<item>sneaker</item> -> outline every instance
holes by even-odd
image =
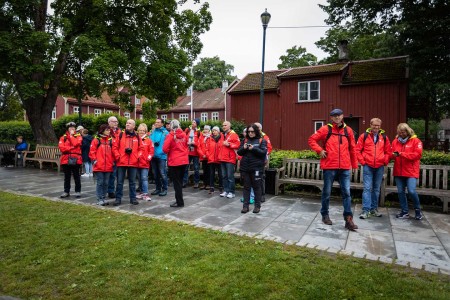
[[[138,199],[142,199],[142,198],[144,194],[142,193],[137,193],[136,198]]]
[[[194,184],[193,188],[196,189],[197,189],[199,188],[199,184],[197,183],[195,184]]]
[[[87,173],[83,173],[85,174],[81,175],[81,177],[89,177],[89,174]]]
[[[70,196],[70,194],[66,192],[63,192],[60,196],[60,198],[66,198]]]
[[[231,198],[230,199],[235,197],[235,194],[231,193],[228,193],[226,196],[227,198]]]
[[[93,177],[93,173],[89,173],[89,177]]]
[[[253,212],[254,213],[259,213],[260,212],[260,208],[258,207],[254,207]]]
[[[242,208],[241,213],[248,213],[249,211],[249,207],[243,207],[243,210]]]
[[[357,225],[353,223],[353,217],[349,215],[345,217],[345,228],[349,229],[349,230],[354,231],[359,228],[358,227]]]
[[[416,220],[420,220],[423,219],[423,214],[422,214],[420,209],[415,209],[415,218]]]
[[[136,200],[132,200],[131,199],[130,204],[134,205],[138,205],[140,203]]]
[[[157,195],[161,193],[161,191],[159,190],[155,190],[150,194],[153,195]]]
[[[330,220],[329,215],[326,215],[322,217],[322,222],[327,225],[332,225],[332,221]]]
[[[369,214],[372,216],[378,217],[382,217],[382,214],[378,212],[378,210],[376,209],[372,209],[374,210],[371,210]]]
[[[81,193],[79,192],[75,192],[74,194],[76,198],[80,198],[81,197]]]
[[[113,206],[117,206],[121,205],[121,200],[116,199],[113,204]]]
[[[98,203],[97,204],[101,206],[105,206],[106,204],[106,202],[102,199],[103,200],[98,200]]]
[[[211,194],[215,193],[214,192],[214,189],[212,188],[211,188],[208,193]]]
[[[359,216],[360,219],[366,219],[370,217],[370,216],[369,212],[365,211],[362,211],[360,215]]]
[[[401,212],[397,214],[396,217],[396,218],[403,219],[407,219],[409,218],[409,214],[408,212],[400,211]]]
[[[250,202],[249,200],[250,204],[254,204],[255,200],[254,202],[254,198],[250,198]],[[261,200],[261,202],[262,202],[262,201]]]
[[[151,201],[151,197],[148,196],[148,194],[143,194],[141,198],[142,200],[147,201]]]
[[[226,192],[222,192],[220,195],[220,197],[226,197],[228,193]]]
[[[159,192],[159,196],[166,196],[167,194],[167,190],[162,191],[160,194]]]

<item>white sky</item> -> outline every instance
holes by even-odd
[[[313,44],[326,34],[327,27],[311,28],[270,28],[274,27],[324,26],[327,14],[319,8],[318,4],[326,4],[326,0],[209,0],[210,9],[213,19],[210,30],[205,34],[201,35],[201,40],[203,44],[203,50],[199,57],[212,57],[216,56],[235,67],[233,75],[241,79],[248,73],[261,72],[262,60],[263,31],[260,16],[266,9],[272,16],[266,32],[265,70],[275,70],[280,62],[279,57],[286,54],[286,50],[294,46],[300,46],[305,47],[307,52],[314,54],[320,60],[327,55]]]

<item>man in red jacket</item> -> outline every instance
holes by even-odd
[[[129,119],[126,123],[125,131],[121,132],[118,136],[115,136],[113,144],[113,153],[117,168],[117,178],[116,199],[113,205],[116,206],[120,205],[123,194],[123,186],[126,172],[128,171],[130,204],[136,205],[140,203],[136,199],[136,188],[135,184],[139,158],[142,154],[143,149],[143,145],[134,129],[135,129],[135,120]]]
[[[382,215],[377,211],[381,184],[384,172],[384,166],[388,164],[392,153],[389,138],[385,135],[385,131],[381,129],[382,121],[378,118],[373,118],[370,122],[371,127],[367,129],[365,133],[361,134],[356,145],[356,152],[359,163],[363,166],[363,180],[364,188],[362,196],[362,211],[360,215],[360,219],[365,219],[371,216],[381,217]]]
[[[323,171],[324,184],[322,192],[322,205],[321,212],[323,224],[332,225],[332,222],[329,217],[329,200],[334,179],[340,182],[341,194],[343,199],[345,227],[350,230],[354,230],[358,228],[353,222],[353,214],[351,208],[350,181],[351,169],[357,170],[358,165],[355,150],[355,140],[353,130],[343,122],[343,111],[340,109],[333,109],[330,114],[332,122],[322,127],[313,134],[308,140],[311,149],[320,155],[321,159],[320,164]],[[321,147],[318,142],[323,142]]]
[[[221,197],[234,198],[235,196],[235,183],[234,174],[236,162],[236,152],[240,145],[239,137],[231,128],[231,122],[225,121],[222,126],[223,130],[224,141],[222,142],[222,146],[220,150],[219,156],[219,160],[221,163],[221,171],[223,182],[224,187],[224,191],[220,195]]]

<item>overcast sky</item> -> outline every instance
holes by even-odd
[[[286,50],[294,46],[301,46],[306,48],[307,52],[311,53],[321,59],[327,55],[317,48],[314,43],[324,36],[327,28],[323,27],[315,28],[272,28],[276,27],[324,26],[327,14],[320,9],[318,4],[326,4],[326,0],[208,0],[213,20],[210,31],[200,37],[204,47],[199,57],[211,57],[218,56],[227,63],[235,67],[233,75],[241,79],[248,73],[261,72],[262,57],[263,31],[260,16],[266,8],[271,15],[271,19],[266,32],[265,70],[275,70],[280,62],[279,57],[286,54]]]

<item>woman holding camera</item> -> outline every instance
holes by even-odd
[[[415,219],[420,221],[423,217],[420,207],[420,203],[418,195],[416,191],[416,184],[419,177],[420,160],[422,156],[422,143],[420,139],[418,139],[413,130],[405,123],[400,123],[397,127],[397,132],[398,134],[392,143],[392,158],[394,158],[394,170],[393,170],[395,181],[397,187],[401,210],[396,216],[397,218],[408,219],[409,217],[409,212],[405,189],[407,189],[409,195],[413,200],[415,211]]]
[[[250,196],[250,191],[252,187],[255,194],[255,205],[252,213],[259,213],[260,211],[262,194],[262,186],[261,182],[264,170],[264,166],[267,152],[267,142],[262,138],[260,130],[258,126],[254,124],[247,127],[247,138],[241,141],[241,144],[237,153],[238,155],[242,156],[240,167],[241,175],[244,181],[244,189],[243,193],[244,199],[243,208],[240,212],[245,213],[249,212]]]

